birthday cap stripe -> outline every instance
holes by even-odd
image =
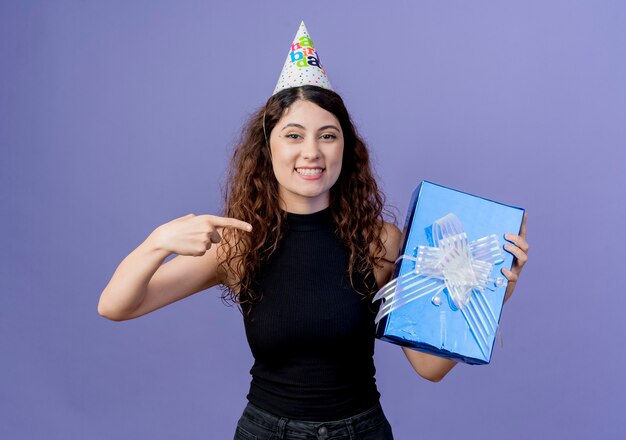
[[[321,64],[319,55],[303,21],[302,21],[290,48],[280,76],[273,93],[274,95],[281,90],[292,87],[296,87],[304,85],[313,85],[332,90],[332,89],[325,70]]]

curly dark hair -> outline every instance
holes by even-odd
[[[350,250],[348,271],[351,285],[362,295],[372,295],[373,291],[361,292],[356,289],[352,276],[357,270],[365,276],[373,274],[374,266],[380,266],[384,247],[381,235],[384,225],[383,213],[396,224],[396,216],[385,208],[385,196],[379,189],[372,173],[368,151],[364,142],[358,135],[341,97],[331,90],[310,85],[284,89],[271,97],[266,104],[252,115],[244,128],[240,142],[234,149],[224,191],[224,216],[240,219],[253,225],[253,233],[246,233],[234,228],[224,228],[222,235],[229,246],[221,246],[218,254],[219,270],[222,275],[222,299],[237,304],[253,303],[260,299],[253,285],[253,280],[262,266],[277,249],[284,232],[286,212],[280,208],[278,183],[273,172],[270,149],[266,140],[288,107],[298,100],[309,101],[330,112],[339,120],[344,137],[344,146],[341,172],[336,183],[330,189],[330,209],[336,228],[335,232],[339,238]]]

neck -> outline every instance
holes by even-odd
[[[287,200],[281,197],[279,201],[279,205],[282,210],[288,212],[298,214],[309,214],[320,211],[330,206],[328,197],[318,198],[311,198],[292,200]]]

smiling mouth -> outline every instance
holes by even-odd
[[[295,168],[295,170],[298,174],[305,175],[317,175],[322,173],[325,169],[326,168]]]

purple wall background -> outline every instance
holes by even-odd
[[[626,401],[626,359],[623,321],[626,298],[621,278],[624,241],[618,228],[623,223],[626,162],[626,5],[617,1],[544,1],[396,2],[393,7],[359,2],[276,3],[206,2],[0,2],[0,188],[3,255],[0,270],[0,437],[6,439],[230,439],[244,405],[252,362],[238,311],[222,305],[214,288],[131,322],[115,323],[98,316],[98,297],[120,261],[158,225],[188,213],[218,213],[229,151],[246,116],[270,96],[299,21],[305,19],[335,88],[341,93],[372,152],[381,183],[402,224],[411,192],[422,178],[528,209],[530,260],[501,320],[502,339],[488,367],[458,366],[438,385],[418,378],[398,347],[379,341],[376,346],[377,377],[384,407],[398,440],[420,438],[617,438],[626,431],[622,414]]]

